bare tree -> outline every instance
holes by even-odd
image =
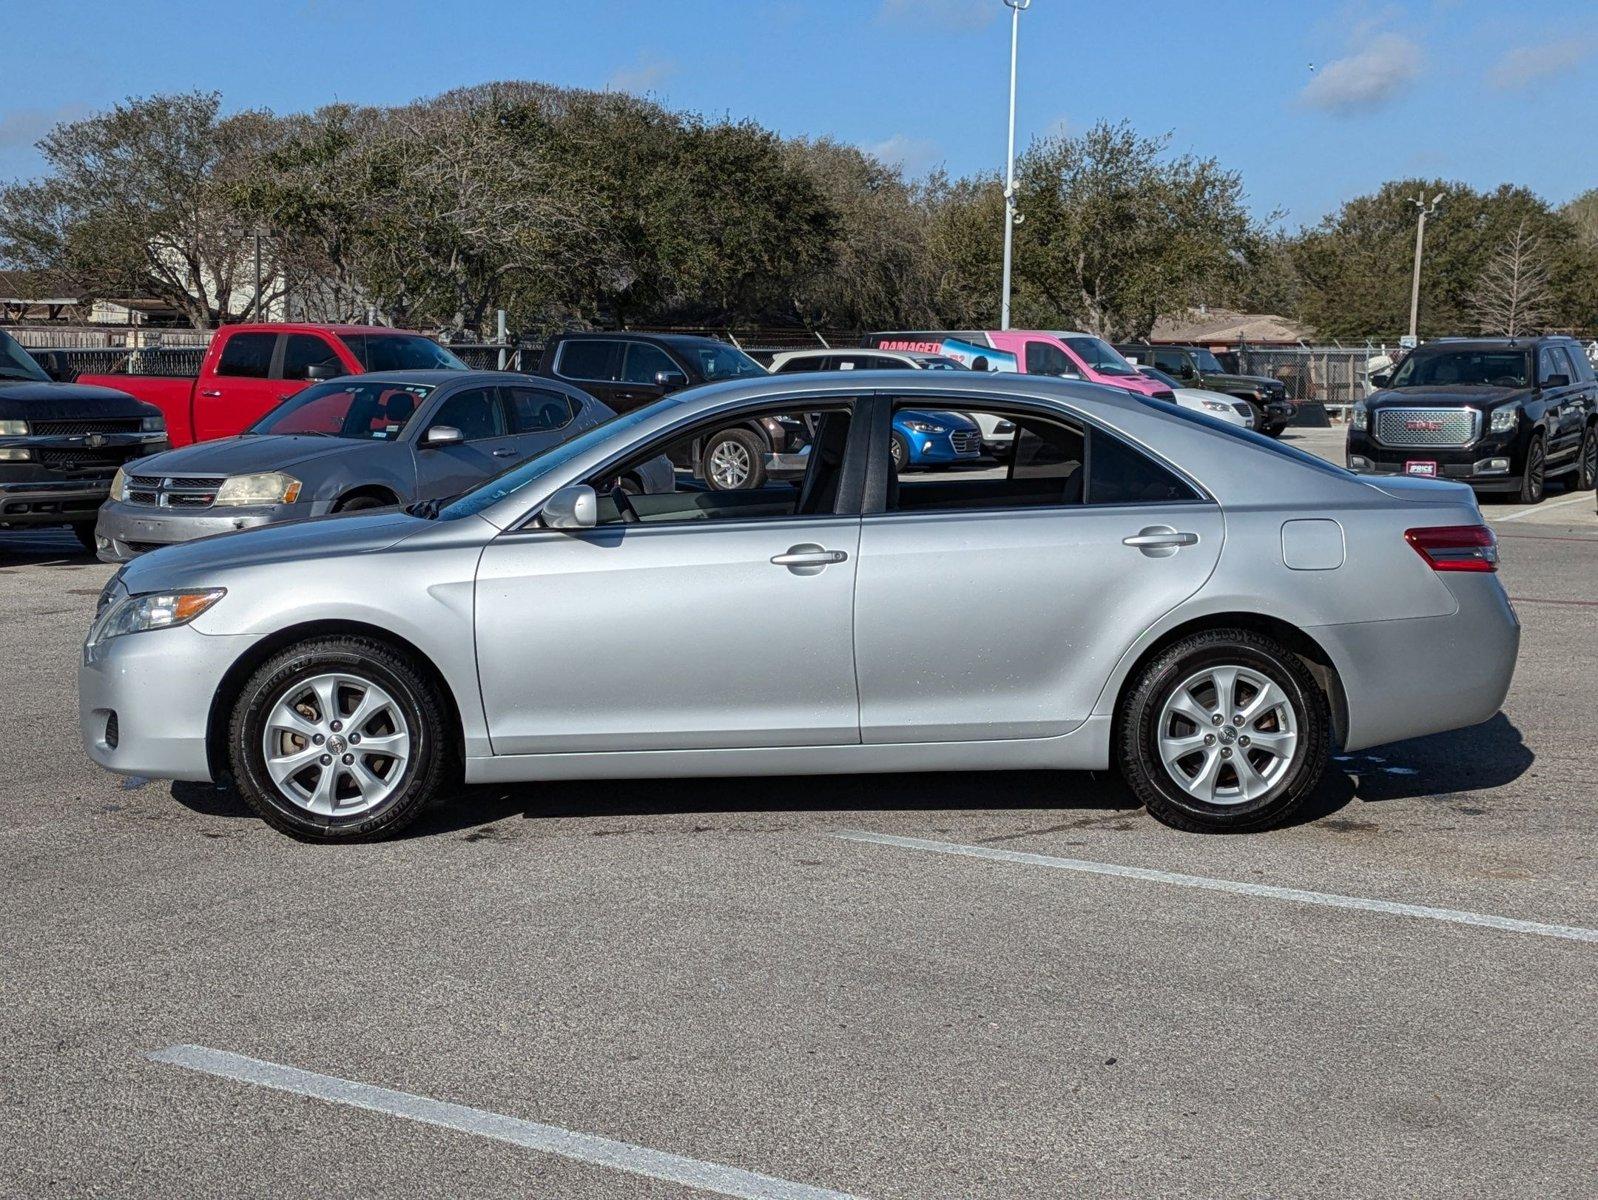
[[[1552,299],[1549,275],[1540,239],[1527,231],[1527,222],[1522,218],[1515,231],[1489,258],[1475,289],[1468,296],[1469,307],[1483,333],[1514,336],[1537,332],[1546,323]]]

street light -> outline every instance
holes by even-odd
[[[1013,228],[1018,219],[1016,211],[1016,190],[1014,177],[1017,58],[1019,21],[1020,13],[1030,6],[1031,0],[1003,0],[1012,10],[1012,38],[1010,62],[1009,107],[1006,183],[1004,192],[1005,204],[1005,219],[1000,329],[1010,329],[1011,266],[1012,262]]]
[[[1428,204],[1423,193],[1411,201],[1418,209],[1418,221],[1414,257],[1409,326],[1409,340],[1412,348],[1418,344],[1418,308],[1424,233],[1427,219],[1436,211],[1438,205],[1443,198],[1443,193],[1438,193]]]

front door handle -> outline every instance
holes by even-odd
[[[1137,534],[1123,538],[1123,544],[1138,549],[1148,557],[1168,557],[1176,553],[1179,548],[1195,545],[1200,541],[1196,533],[1179,531],[1167,526],[1150,526],[1143,529]]]
[[[200,393],[201,396],[211,398],[219,398],[222,394],[221,390],[202,390]]]
[[[498,457],[513,457],[518,453],[515,449],[509,448],[499,448],[492,451],[493,456]]]
[[[845,551],[829,550],[817,544],[806,543],[792,546],[784,553],[774,556],[770,560],[772,564],[787,567],[793,574],[808,575],[819,574],[826,566],[844,562],[849,557]]]

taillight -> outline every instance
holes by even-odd
[[[1464,526],[1428,527],[1407,530],[1404,537],[1434,571],[1494,572],[1499,561],[1495,534],[1485,525]]]

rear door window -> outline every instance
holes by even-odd
[[[234,334],[228,337],[223,347],[216,369],[217,376],[265,379],[269,377],[271,365],[278,338],[276,333],[252,332]]]
[[[543,433],[559,429],[570,423],[576,413],[577,405],[569,396],[549,390],[525,387],[502,388],[508,411],[509,429],[512,434]]]
[[[1086,500],[1088,504],[1150,504],[1197,500],[1199,494],[1172,471],[1123,441],[1099,429],[1094,429],[1091,438]]]
[[[612,340],[581,340],[562,343],[555,366],[556,373],[567,378],[597,381],[617,381],[620,377],[625,343]]]

